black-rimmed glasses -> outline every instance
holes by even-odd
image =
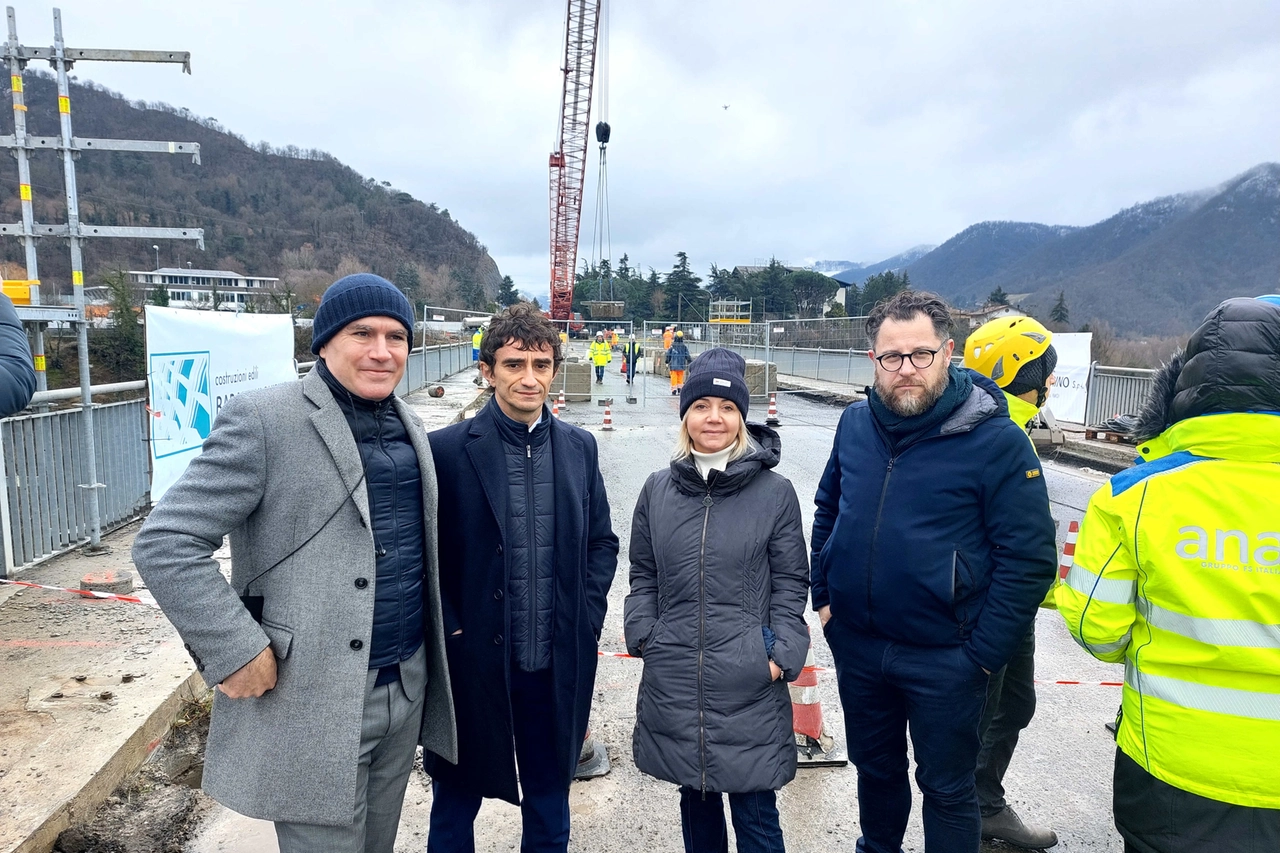
[[[946,347],[946,341],[936,349],[932,350],[924,349],[916,350],[908,354],[892,352],[877,356],[874,359],[886,370],[890,372],[899,372],[905,360],[909,359],[913,367],[918,370],[923,370],[931,366],[937,354]]]

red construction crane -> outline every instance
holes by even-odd
[[[567,321],[572,320],[572,305],[595,62],[602,0],[568,0],[566,19],[564,75],[559,131],[556,147],[549,159],[551,218],[550,247],[551,267],[549,316],[554,320]]]

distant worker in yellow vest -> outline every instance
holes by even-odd
[[[605,339],[604,332],[597,332],[594,341],[590,344],[589,355],[594,366],[597,384],[602,384],[606,365],[612,362],[612,351]]]
[[[1136,430],[1142,462],[1112,477],[1091,499],[1080,530],[1073,565],[1054,597],[1072,635],[1095,658],[1126,664],[1113,783],[1114,820],[1128,850],[1137,853],[1257,853],[1280,850],[1280,501],[1280,297],[1231,298],[1212,310],[1180,353],[1159,371]]]
[[[483,326],[475,330],[472,339],[472,362],[477,368],[477,375],[474,380],[475,384],[482,385],[484,381],[479,371],[479,354],[484,330]]]
[[[1005,799],[1004,778],[1022,730],[1026,728],[1035,713],[1035,627],[1034,622],[1006,665],[989,678],[986,705],[978,727],[982,742],[975,777],[984,839],[998,839],[1027,849],[1040,849],[1057,845],[1057,835],[1050,829],[1025,825]],[[1047,401],[1057,363],[1057,354],[1052,344],[1052,333],[1032,317],[1016,316],[992,320],[973,332],[965,343],[964,366],[991,378],[1003,392],[1011,420],[1026,430]]]

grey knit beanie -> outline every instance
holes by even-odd
[[[317,355],[321,347],[350,322],[368,316],[385,316],[400,321],[412,337],[414,323],[412,307],[403,293],[388,280],[370,273],[358,273],[346,276],[333,283],[324,293],[313,320],[311,352]]]
[[[731,350],[723,348],[713,348],[698,355],[691,363],[679,399],[679,414],[682,419],[688,408],[697,400],[704,397],[717,397],[727,399],[734,403],[745,420],[749,407],[750,397],[745,378],[746,363],[742,356]]]
[[[1058,357],[1055,348],[1051,345],[1039,357],[1022,365],[1014,378],[1004,389],[1010,395],[1017,396],[1032,391],[1042,391],[1048,379],[1056,369]]]

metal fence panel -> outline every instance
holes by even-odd
[[[1108,367],[1095,364],[1091,369],[1088,383],[1085,421],[1086,425],[1098,424],[1117,415],[1139,413],[1154,384],[1155,369]]]

